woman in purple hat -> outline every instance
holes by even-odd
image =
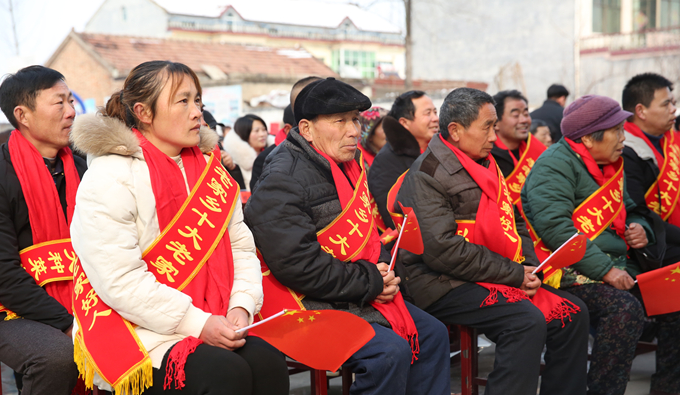
[[[648,210],[637,208],[626,192],[622,157],[624,136],[623,123],[632,113],[622,110],[616,101],[602,96],[588,95],[580,98],[565,109],[561,126],[564,137],[541,155],[528,177],[522,192],[522,202],[527,218],[547,248],[554,250],[577,232],[585,234],[589,239],[583,259],[550,279],[551,283],[581,298],[588,306],[595,339],[588,376],[588,394],[624,394],[637,344],[643,331],[645,312],[641,303],[630,291],[635,286],[634,277],[642,272],[658,266],[659,250],[664,247],[656,246],[656,240],[662,236],[653,232],[653,219]],[[652,394],[678,393],[680,389],[680,360],[671,336],[660,336],[657,357],[657,371],[652,380]],[[674,323],[666,324],[666,330],[678,333],[680,321],[676,319]]]

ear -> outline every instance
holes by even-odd
[[[313,143],[313,134],[312,136],[313,123],[308,120],[304,119],[298,123],[298,127],[299,133],[302,137],[310,143]]]
[[[447,127],[450,136],[449,137],[452,141],[457,143],[460,141],[460,137],[461,133],[463,130],[462,125],[459,124],[455,122],[451,122]]]
[[[403,117],[400,117],[398,121],[402,126],[408,129],[409,124],[410,126],[411,121]]]
[[[136,117],[142,124],[149,125],[153,122],[153,117],[151,112],[149,108],[145,105],[138,102],[133,105],[133,111]]]
[[[643,104],[639,103],[635,106],[634,113],[634,115],[638,118],[642,120],[646,120],[646,109],[647,109]]]
[[[589,135],[587,135],[582,137],[582,142],[586,148],[591,149],[592,149],[594,145],[594,141],[593,141],[591,136]]]
[[[27,128],[31,127],[29,126],[30,110],[26,107],[22,105],[19,105],[14,108],[13,114],[17,122],[18,123],[26,128]]]
[[[285,124],[283,128],[285,134],[288,134],[291,129],[292,129],[292,125],[288,124]]]

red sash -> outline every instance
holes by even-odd
[[[520,200],[520,194],[523,186],[530,171],[538,158],[547,148],[531,134],[526,141],[521,141],[519,150],[520,154],[520,159],[515,158],[514,154],[504,145],[500,139],[495,140],[495,145],[502,149],[507,150],[513,160],[515,166],[513,172],[505,178],[512,202],[517,205]]]
[[[662,142],[663,155],[657,151],[645,134],[634,123],[626,122],[624,126],[626,131],[639,138],[645,141],[655,155],[659,170],[659,174],[656,180],[647,191],[645,195],[646,204],[652,210],[659,215],[666,221],[676,226],[680,226],[680,210],[677,210],[677,204],[680,197],[680,137],[677,132],[670,130],[665,133]]]
[[[235,207],[239,200],[239,188],[212,153],[208,164],[197,147],[183,149],[182,157],[188,183],[191,187],[191,193],[187,194],[183,176],[175,161],[163,154],[137,132],[150,173],[151,183],[156,203],[159,224],[163,231],[141,256],[158,282],[188,294],[196,307],[216,315],[226,315],[233,278],[233,262],[227,228]],[[76,262],[73,304],[78,327],[74,349],[75,360],[88,388],[92,388],[95,371],[114,388],[116,393],[140,394],[153,384],[151,360],[136,334],[133,325],[102,301],[90,284],[80,265]],[[176,389],[183,388],[183,363],[200,341],[189,337],[174,346],[168,359],[168,366],[173,366]],[[172,380],[166,375],[166,389]]]
[[[72,280],[72,261],[77,259],[70,246],[70,235],[69,228],[75,205],[75,197],[80,178],[76,168],[71,150],[67,147],[60,149],[58,155],[63,164],[66,187],[67,216],[65,217],[54,181],[40,153],[17,129],[10,134],[8,146],[12,163],[20,183],[27,206],[34,245],[25,249],[20,252],[22,265],[35,280],[40,285],[72,314],[71,298]],[[7,312],[9,318],[17,317],[14,313],[1,306],[0,311]]]
[[[458,225],[457,234],[466,238],[468,242],[483,245],[490,250],[516,262],[520,263],[525,259],[522,255],[522,243],[516,228],[513,206],[505,180],[492,155],[488,157],[491,163],[488,168],[478,164],[457,148],[452,145],[440,135],[441,140],[455,155],[482,191],[480,202],[475,221],[456,221]],[[558,318],[564,323],[564,319],[577,312],[581,309],[569,301],[540,287],[537,292],[530,300],[541,310],[546,318],[546,323]],[[490,295],[485,299],[480,307],[495,304],[497,300],[497,292],[500,291],[507,299],[509,303],[516,302],[528,298],[525,292],[520,289],[501,284],[484,283],[480,282],[479,285],[489,289]]]

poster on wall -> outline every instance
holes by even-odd
[[[233,124],[242,112],[242,89],[241,85],[232,85],[230,86],[220,86],[203,88],[203,95],[202,100],[206,110],[212,114],[218,123],[222,123],[228,126],[233,126]]]

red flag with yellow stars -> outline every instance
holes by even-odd
[[[637,276],[637,280],[643,299],[646,310],[649,316],[670,313],[680,311],[680,262],[641,274]]]
[[[351,313],[334,310],[291,310],[282,315],[249,330],[249,334],[262,338],[288,356],[314,369],[332,371],[337,371],[344,362],[371,339],[375,334],[374,330],[368,322]]]
[[[404,229],[402,236],[402,238],[399,243],[398,247],[419,255],[424,253],[424,246],[420,229],[417,218],[413,209],[414,208],[403,206],[399,201],[398,203],[406,219],[405,223],[400,224]],[[399,225],[397,225],[398,229]]]

